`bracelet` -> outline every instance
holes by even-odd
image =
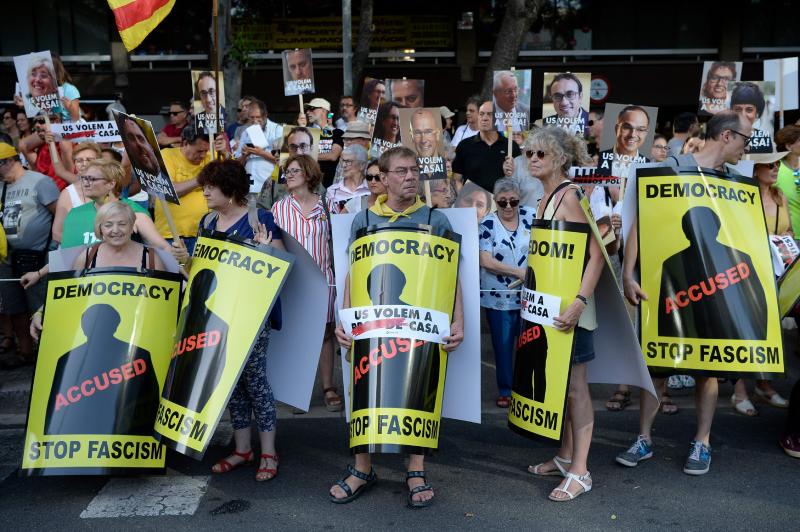
[[[588,306],[588,302],[587,298],[579,294],[578,293],[575,297],[575,299],[577,299],[581,301],[585,306]]]

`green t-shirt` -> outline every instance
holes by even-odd
[[[94,230],[94,224],[97,211],[94,201],[90,202],[70,210],[65,218],[61,246],[63,248],[67,248],[93,244],[100,241],[96,236]],[[149,215],[149,212],[136,203],[127,199],[119,200],[132,207],[135,213],[144,213]]]
[[[800,227],[800,193],[798,189],[800,181],[800,172],[796,173],[782,161],[780,165],[777,180],[777,185],[787,198],[789,207],[792,228],[796,233]]]

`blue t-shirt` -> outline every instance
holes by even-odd
[[[245,213],[239,220],[225,231],[222,231],[228,236],[235,236],[252,239],[254,236],[254,232],[249,222],[248,213]],[[267,231],[271,232],[273,241],[278,240],[282,240],[281,235],[281,231],[275,223],[272,213],[262,209],[257,209],[257,215],[259,223],[264,225]],[[282,315],[280,297],[278,297],[270,314],[270,322],[272,329],[280,330],[282,326]],[[208,213],[201,218],[199,226],[200,230],[205,229],[216,231],[216,227],[219,217],[215,214],[206,227],[206,217],[212,215],[212,213]]]

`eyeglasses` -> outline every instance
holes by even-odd
[[[714,83],[716,83],[723,82],[727,84],[728,82],[732,81],[732,77],[726,76],[712,75],[708,77],[708,81]]]
[[[545,151],[541,150],[527,150],[526,149],[525,154],[528,159],[532,158],[534,154],[536,155],[537,159],[543,159],[547,154]]]
[[[389,170],[387,173],[395,174],[399,177],[403,177],[409,174],[409,172],[414,176],[419,176],[420,172],[420,167],[400,167],[393,170]]]
[[[576,91],[568,91],[564,93],[556,93],[552,94],[552,100],[555,102],[561,102],[565,97],[569,100],[573,100],[579,97],[580,93]]]
[[[34,123],[37,124],[45,124],[46,122],[44,118],[36,118],[35,120],[34,118]]]
[[[424,130],[413,130],[412,134],[414,138],[431,137],[439,130],[430,129],[426,129]]]
[[[380,180],[380,173],[366,173],[365,176],[366,181],[371,182],[371,181]]]
[[[349,166],[355,163],[356,161],[352,159],[341,159],[342,166]]]
[[[770,169],[774,169],[779,168],[780,164],[780,161],[774,161],[776,162],[766,163],[757,163],[758,166],[762,165]]]
[[[74,158],[74,163],[80,165],[87,164],[92,161],[96,160],[96,158],[76,158],[75,160]]]
[[[199,91],[200,96],[204,98],[207,97],[212,97],[216,95],[216,90],[212,88],[211,89]]]
[[[295,175],[302,174],[303,170],[300,168],[290,168],[285,170],[285,174],[290,175]]]
[[[636,132],[642,134],[646,134],[649,129],[646,127],[636,127],[626,122],[621,124],[617,124],[622,130],[624,132],[629,134],[635,131]]]
[[[742,137],[744,139],[744,143],[745,147],[749,146],[752,140],[752,136],[747,136],[742,133],[732,129],[730,129],[731,132]]]
[[[502,94],[507,96],[511,96],[518,93],[519,91],[518,86],[514,88],[505,89],[498,91]]]
[[[83,175],[85,176],[79,176],[80,180],[84,183],[90,185],[94,184],[95,182],[102,181],[108,181],[108,180],[104,178],[100,178],[89,176]]]
[[[298,144],[289,144],[289,149],[292,151],[306,151],[311,149],[311,145],[306,143],[305,143]]]
[[[517,207],[519,205],[520,201],[519,199],[511,199],[509,200],[496,200],[496,202],[497,206],[503,209],[510,207],[513,208]]]
[[[182,113],[183,113],[187,112],[182,110],[180,111],[169,111],[168,115],[169,114],[171,116],[176,116]]]
[[[12,158],[8,158],[0,160],[0,167],[2,167],[9,163],[14,159]]]

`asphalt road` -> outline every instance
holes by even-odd
[[[167,477],[65,477],[19,478],[16,473],[21,455],[25,401],[0,394],[0,512],[5,530],[165,530],[176,531],[277,529],[281,530],[390,529],[663,530],[800,530],[799,461],[787,457],[776,443],[786,412],[768,406],[760,407],[761,415],[753,419],[735,415],[728,402],[733,386],[723,383],[712,435],[712,462],[710,474],[692,478],[681,471],[693,433],[694,415],[690,389],[672,394],[681,410],[676,416],[660,416],[656,423],[654,458],[632,470],[617,465],[612,458],[636,437],[639,411],[633,406],[621,413],[608,413],[602,405],[613,388],[594,385],[596,420],[590,462],[595,489],[572,503],[552,503],[546,497],[558,480],[534,478],[524,468],[553,456],[554,447],[513,434],[506,426],[505,412],[494,407],[494,377],[490,350],[483,353],[483,421],[481,425],[444,420],[438,453],[426,461],[430,479],[436,490],[435,505],[425,510],[411,510],[405,507],[404,462],[400,455],[382,455],[374,459],[379,481],[375,488],[350,505],[332,505],[326,493],[349,461],[346,429],[342,417],[313,407],[311,414],[297,415],[282,407],[278,428],[278,447],[281,458],[279,477],[262,485],[253,481],[254,466],[219,476],[210,474],[209,467],[228,452],[229,447],[212,446],[202,463],[171,452]],[[785,396],[800,373],[800,358],[789,355],[790,378],[774,383]],[[787,334],[788,353],[798,344],[796,333]],[[10,374],[0,373],[1,392]]]

